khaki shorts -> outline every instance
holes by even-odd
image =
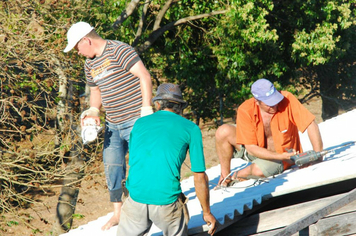
[[[176,201],[171,204],[165,205],[152,205],[140,203],[135,201],[128,195],[123,203],[120,219],[117,231],[117,236],[131,236],[146,235],[153,223],[160,229],[162,230],[164,236],[172,236],[170,235],[184,236],[188,236],[188,226],[189,216],[188,209],[186,204],[188,200],[182,193],[181,195]]]
[[[254,163],[255,164],[260,168],[265,177],[267,177],[275,175],[282,173],[284,169],[282,161],[273,161],[261,159],[251,155],[247,153],[246,149],[245,149],[244,145],[241,145],[241,150],[235,150],[233,154],[233,158],[240,158],[248,162]]]

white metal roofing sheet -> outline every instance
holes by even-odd
[[[220,174],[220,166],[218,165],[211,168],[206,171],[210,182],[210,200],[211,210],[221,225],[226,224],[249,209],[252,209],[256,204],[260,204],[266,198],[275,197],[294,192],[341,181],[356,178],[356,173],[355,169],[356,161],[356,149],[355,144],[344,146],[343,145],[349,142],[356,140],[356,126],[354,123],[356,119],[356,110],[353,110],[326,121],[319,124],[325,149],[331,149],[336,148],[334,152],[326,155],[323,162],[301,169],[296,167],[274,177],[268,178],[262,181],[250,180],[239,183],[232,187],[213,190],[214,186],[218,181]],[[189,199],[188,204],[189,213],[191,218],[188,227],[190,232],[202,232],[208,230],[203,220],[201,206],[195,194],[193,176],[181,182],[182,190]],[[63,235],[68,236],[91,235],[116,235],[117,227],[113,227],[107,231],[101,231],[101,227],[112,215],[112,213],[74,229]],[[304,151],[311,150],[312,148],[306,132],[300,135]],[[244,167],[247,163],[239,159],[232,159],[232,170],[235,171]],[[148,235],[161,235],[161,231],[157,227],[153,226]]]

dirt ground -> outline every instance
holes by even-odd
[[[52,228],[55,217],[57,203],[60,189],[55,189],[46,196],[42,196],[37,199],[42,202],[38,204],[34,204],[31,209],[21,210],[20,213],[29,220],[25,223],[20,221],[16,218],[11,217],[11,215],[6,215],[1,217],[1,221],[6,221],[9,225],[4,228],[0,229],[0,235],[32,236],[37,235],[51,235]],[[102,163],[98,163],[93,178],[86,178],[82,181],[76,206],[75,216],[72,229],[92,221],[113,211],[112,205],[109,201],[109,196],[106,185],[104,172]],[[216,129],[212,128],[212,124],[201,124],[201,128],[203,136],[204,152],[206,160],[206,166],[209,168],[219,164],[215,148],[215,133]],[[317,123],[322,122],[321,115],[321,100],[315,99],[304,105],[316,116]],[[189,157],[182,169],[182,178],[186,178],[192,175],[189,169]],[[233,123],[232,119],[226,119],[224,123]]]

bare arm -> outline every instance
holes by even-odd
[[[314,151],[318,152],[323,150],[323,144],[319,128],[315,121],[314,121],[308,126],[307,131],[308,135]]]
[[[142,61],[138,61],[136,64],[131,67],[130,72],[140,79],[140,84],[142,95],[143,101],[142,106],[151,106],[152,92],[152,84],[151,77],[148,71],[144,65]]]
[[[90,107],[95,107],[100,110],[102,102],[101,104],[101,93],[99,87],[95,86],[97,87],[90,87]]]
[[[281,153],[279,153],[272,151],[268,150],[265,148],[260,147],[256,145],[245,145],[246,151],[250,154],[261,159],[270,160],[289,160],[291,156],[295,155],[297,153],[295,152],[286,153],[288,152]]]
[[[194,172],[194,183],[196,191],[196,194],[199,200],[202,207],[203,213],[203,218],[206,223],[210,226],[209,234],[213,234],[216,230],[217,225],[216,224],[216,220],[214,216],[210,211],[209,194],[208,178],[205,172]]]

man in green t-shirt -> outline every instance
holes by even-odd
[[[130,135],[129,148],[130,152],[129,161],[130,168],[126,185],[129,195],[123,204],[120,222],[118,228],[118,235],[141,235],[149,230],[153,223],[162,230],[164,235],[188,235],[188,226],[189,216],[180,184],[180,171],[188,150],[190,155],[191,169],[194,173],[194,179],[196,194],[202,206],[204,220],[210,227],[209,234],[213,234],[216,229],[216,219],[210,211],[208,178],[206,174],[201,131],[197,125],[181,116],[182,110],[186,107],[186,103],[183,99],[178,85],[167,83],[158,86],[157,95],[152,99],[157,111],[153,114],[138,119],[133,128]]]

